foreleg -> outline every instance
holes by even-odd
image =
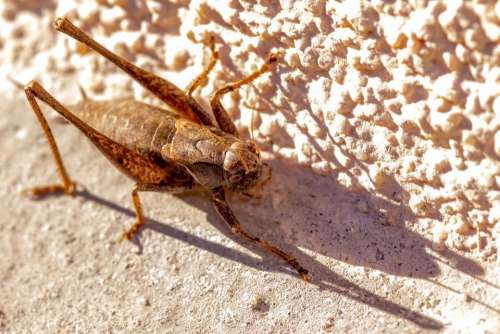
[[[209,74],[216,64],[219,58],[218,57],[218,52],[215,48],[215,41],[213,36],[211,36],[210,39],[209,44],[210,42],[210,48],[212,57],[208,65],[193,81],[190,85],[188,89],[188,95],[191,96],[195,89],[202,85],[204,81],[205,81]]]
[[[70,178],[61,157],[59,150],[52,132],[47,121],[42,112],[35,98],[36,93],[33,90],[32,83],[24,88],[27,99],[41,126],[48,141],[56,166],[59,175],[61,179],[61,184],[55,184],[35,187],[25,190],[24,193],[36,198],[53,193],[62,193],[73,196],[75,193],[75,187],[76,183]]]
[[[185,185],[165,186],[161,186],[153,184],[137,184],[133,189],[131,193],[133,203],[136,214],[136,223],[132,225],[130,229],[121,236],[120,241],[127,240],[132,240],[135,235],[137,234],[140,229],[145,223],[142,207],[139,195],[139,192],[153,191],[154,192],[181,193],[192,189],[191,183]]]
[[[270,69],[270,65],[278,60],[278,58],[276,54],[271,53],[268,57],[266,61],[261,67],[261,68],[253,72],[244,78],[236,82],[227,85],[221,88],[215,92],[211,98],[210,103],[212,110],[220,128],[224,131],[228,133],[238,137],[238,135],[236,127],[224,108],[221,102],[221,99],[224,94],[234,91],[242,86],[250,83],[261,75],[266,72]]]

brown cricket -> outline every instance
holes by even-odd
[[[31,188],[27,191],[33,198],[57,192],[74,196],[77,184],[69,176],[64,165],[51,130],[35,98],[42,100],[83,132],[100,151],[123,173],[136,183],[131,193],[137,221],[119,240],[131,240],[145,222],[140,201],[139,192],[149,191],[178,193],[199,188],[209,191],[216,209],[233,232],[281,258],[294,268],[305,281],[309,281],[308,271],[301,266],[295,258],[267,242],[243,230],[224,197],[226,189],[243,193],[263,181],[263,165],[257,145],[252,141],[239,139],[237,129],[222,105],[221,99],[223,95],[249,83],[270,69],[270,65],[277,60],[277,55],[271,53],[264,64],[259,69],[240,80],[218,89],[209,100],[214,119],[192,96],[193,91],[202,84],[215,65],[218,57],[214,39],[210,39],[212,59],[202,73],[194,80],[185,92],[170,82],[133,64],[102,46],[65,18],[56,18],[55,28],[77,40],[115,64],[171,108],[164,109],[129,99],[106,101],[91,100],[82,92],[83,100],[69,108],[64,107],[37,82],[32,81],[24,87],[27,98],[41,125],[48,140],[62,183]]]

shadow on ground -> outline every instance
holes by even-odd
[[[448,249],[439,251],[433,250],[432,242],[409,230],[405,224],[411,224],[411,217],[402,203],[400,210],[405,218],[395,225],[388,225],[380,207],[389,205],[373,198],[367,192],[353,193],[339,185],[333,178],[316,176],[301,168],[287,165],[279,161],[273,161],[274,176],[272,181],[266,188],[261,199],[243,201],[235,196],[229,199],[237,216],[241,218],[242,226],[250,232],[262,237],[297,257],[298,261],[312,273],[312,283],[321,288],[344,296],[412,322],[423,328],[438,329],[443,326],[440,322],[375,294],[340,276],[323,264],[304,252],[299,247],[308,249],[317,254],[350,264],[374,269],[395,275],[427,279],[437,276],[440,272],[437,262],[444,261],[457,270],[474,277],[482,274],[483,270],[478,264]],[[207,199],[199,196],[181,196],[180,198],[206,212],[208,221],[227,237],[243,245],[261,256],[263,260],[174,228],[153,219],[148,219],[147,228],[242,264],[260,270],[285,273],[298,278],[295,273],[273,256],[234,236],[216,213]],[[135,212],[83,190],[80,196],[111,208],[131,217],[135,217]],[[141,247],[137,238],[136,243]]]

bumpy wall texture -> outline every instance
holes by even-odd
[[[18,80],[26,81],[36,76],[48,89],[68,91],[67,96],[57,96],[63,101],[74,99],[78,82],[95,99],[129,96],[152,102],[152,97],[108,62],[53,29],[52,20],[63,14],[112,50],[141,66],[169,79],[181,87],[186,87],[208,62],[211,53],[205,45],[209,35],[215,36],[222,58],[197,96],[201,100],[225,83],[236,80],[257,67],[271,50],[282,52],[282,59],[272,72],[225,98],[224,103],[243,135],[248,137],[253,114],[255,139],[265,151],[311,168],[317,173],[333,177],[352,191],[368,191],[395,204],[403,202],[418,219],[419,230],[442,245],[468,251],[489,260],[495,260],[500,236],[500,3],[486,0],[441,2],[423,0],[401,1],[259,1],[217,0],[137,1],[115,0],[76,1],[5,1],[0,4],[3,34],[0,43],[0,55]],[[405,213],[387,209],[387,223],[405,221]],[[67,81],[70,75],[78,80]]]

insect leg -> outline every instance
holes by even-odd
[[[224,189],[220,187],[212,190],[213,200],[215,207],[224,220],[235,234],[246,239],[264,249],[276,255],[286,261],[290,266],[296,270],[303,280],[309,282],[310,278],[307,270],[302,267],[295,258],[274,246],[264,240],[261,239],[250,234],[242,229],[239,222],[226,201],[225,196]]]
[[[164,181],[169,175],[169,171],[163,167],[158,165],[155,161],[112,140],[97,131],[81,120],[73,114],[62,105],[53,97],[36,81],[31,81],[25,88],[26,94],[30,103],[38,116],[39,108],[34,97],[38,98],[50,106],[85,134],[102,153],[120,170],[126,175],[138,183],[156,183],[158,184]],[[65,171],[62,175],[64,182],[69,182]],[[59,154],[54,154],[56,158],[60,159]],[[55,144],[50,146],[55,147]]]
[[[138,194],[138,186],[136,185],[132,191],[131,194],[136,214],[136,223],[126,232],[122,235],[119,241],[127,240],[131,240],[134,236],[139,230],[139,229],[144,223],[143,211],[142,208],[139,195]]]
[[[238,136],[236,127],[224,108],[220,100],[223,95],[227,93],[235,90],[246,84],[248,84],[270,69],[270,65],[278,60],[278,58],[276,54],[271,53],[266,60],[266,61],[261,67],[261,68],[253,72],[244,78],[236,82],[227,85],[221,88],[215,92],[211,98],[210,103],[212,110],[220,128],[224,131],[233,135]]]
[[[25,92],[27,99],[39,122],[44,132],[47,139],[53,155],[58,173],[62,181],[62,184],[56,184],[36,187],[24,190],[24,193],[33,197],[40,197],[52,193],[62,193],[73,196],[75,193],[75,188],[76,184],[69,176],[63,162],[54,137],[48,123],[35,99],[35,95],[31,87],[29,85],[25,87]]]
[[[215,40],[213,36],[211,36],[209,41],[212,58],[210,62],[206,68],[196,77],[190,85],[187,90],[189,96],[191,96],[195,89],[201,85],[207,77],[210,72],[214,67],[215,66],[217,61],[218,61],[218,52],[215,48]]]
[[[139,195],[139,192],[153,191],[158,192],[177,193],[181,193],[192,189],[192,184],[189,182],[185,182],[187,183],[181,184],[168,186],[152,184],[136,184],[131,193],[132,199],[136,214],[136,223],[126,232],[124,232],[119,241],[130,240],[137,234],[139,230],[145,223],[143,212]]]
[[[194,99],[190,98],[186,93],[169,81],[138,67],[125,59],[115,54],[100,44],[74,25],[66,18],[57,18],[55,22],[55,28],[60,31],[79,41],[103,56],[120,68],[144,87],[150,91],[161,100],[177,111],[181,113],[187,118],[193,121],[207,125],[214,125],[211,118]]]

